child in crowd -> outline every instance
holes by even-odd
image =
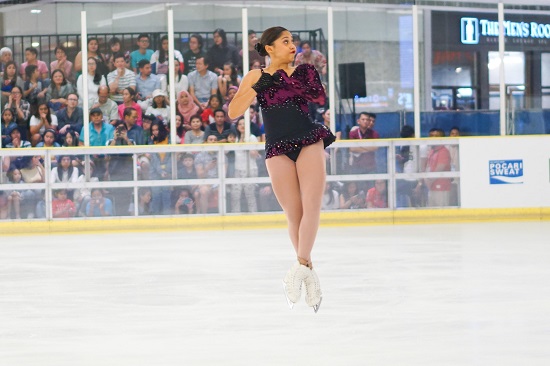
[[[205,139],[205,134],[203,130],[201,130],[202,124],[201,118],[198,114],[191,117],[190,122],[191,129],[185,133],[185,137],[184,140],[185,144],[200,144],[204,143]]]
[[[50,175],[50,183],[56,183],[67,182],[76,183],[79,178],[79,172],[78,168],[74,167],[72,163],[72,157],[68,155],[58,155],[57,158],[58,166],[53,168]]]
[[[174,213],[177,214],[190,214],[194,213],[194,201],[191,195],[191,191],[187,188],[182,188],[179,190],[179,194],[175,204]]]
[[[13,190],[7,194],[7,205],[6,216],[2,218],[12,219],[12,213],[16,214],[15,215],[14,219],[21,219],[21,202],[25,196],[25,191],[17,191]],[[22,180],[22,176],[19,170],[14,168],[8,171],[7,176],[10,183],[15,184],[19,184],[24,183]]]
[[[52,202],[52,214],[54,218],[65,218],[74,217],[76,211],[74,203],[68,198],[68,194],[66,189],[59,189],[54,193],[55,197]]]
[[[210,96],[208,103],[207,108],[205,108],[201,115],[202,121],[204,125],[204,127],[208,126],[210,124],[215,122],[214,117],[214,111],[220,108],[222,105],[221,99],[215,94],[214,94]]]
[[[375,180],[375,186],[371,188],[367,191],[366,200],[366,208],[387,208],[386,180]]]
[[[147,215],[151,215],[151,207],[152,193],[151,188],[143,187],[138,190],[138,215],[140,216]],[[135,207],[133,201],[129,206],[128,212],[130,216],[134,216],[135,212]]]
[[[36,65],[28,65],[25,69],[26,80],[24,83],[23,97],[32,105],[36,105],[45,99],[46,91],[43,87],[42,82],[40,79],[40,73]]]
[[[86,216],[91,217],[96,217],[113,216],[113,207],[112,202],[110,199],[103,196],[103,191],[98,188],[94,188],[91,192],[91,198],[87,205],[86,210]]]

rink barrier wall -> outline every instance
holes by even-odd
[[[219,216],[189,216],[167,217],[153,216],[145,218],[112,218],[108,220],[96,219],[81,219],[42,221],[0,222],[0,232],[2,236],[11,235],[33,235],[56,234],[120,232],[152,232],[175,231],[235,230],[287,228],[286,217],[282,214],[260,214],[258,215]],[[321,213],[321,227],[327,227],[426,224],[502,222],[535,221],[550,221],[550,208],[479,209],[440,209],[384,211],[326,212]]]

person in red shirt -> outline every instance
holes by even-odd
[[[68,198],[67,191],[66,189],[62,189],[55,191],[56,198],[52,202],[52,213],[54,218],[65,218],[74,217],[76,211],[74,203]]]
[[[435,207],[449,206],[450,193],[452,178],[426,178],[424,181],[429,191],[428,194],[428,206]],[[449,150],[443,145],[433,145],[428,154],[426,168],[426,172],[447,172],[451,171],[451,156]],[[437,138],[445,137],[444,131],[440,129],[435,128],[430,130],[429,136]]]
[[[363,174],[376,173],[376,153],[377,147],[371,147],[351,147],[350,150],[351,154],[350,161],[350,173],[355,174]],[[349,134],[349,139],[378,139],[379,135],[373,128],[375,123],[376,117],[374,113],[361,112],[357,121],[357,126],[352,129]]]
[[[366,200],[366,204],[367,208],[387,208],[387,201],[386,184],[386,180],[376,180],[374,187],[369,189],[367,193]]]

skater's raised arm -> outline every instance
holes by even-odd
[[[255,90],[251,88],[259,79],[261,75],[261,70],[250,70],[245,76],[242,81],[236,94],[229,105],[228,113],[229,119],[234,119],[244,114],[247,109],[249,108],[257,94]]]

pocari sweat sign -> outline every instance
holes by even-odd
[[[524,180],[523,177],[523,160],[490,160],[489,163],[489,168],[490,184],[522,184]]]

